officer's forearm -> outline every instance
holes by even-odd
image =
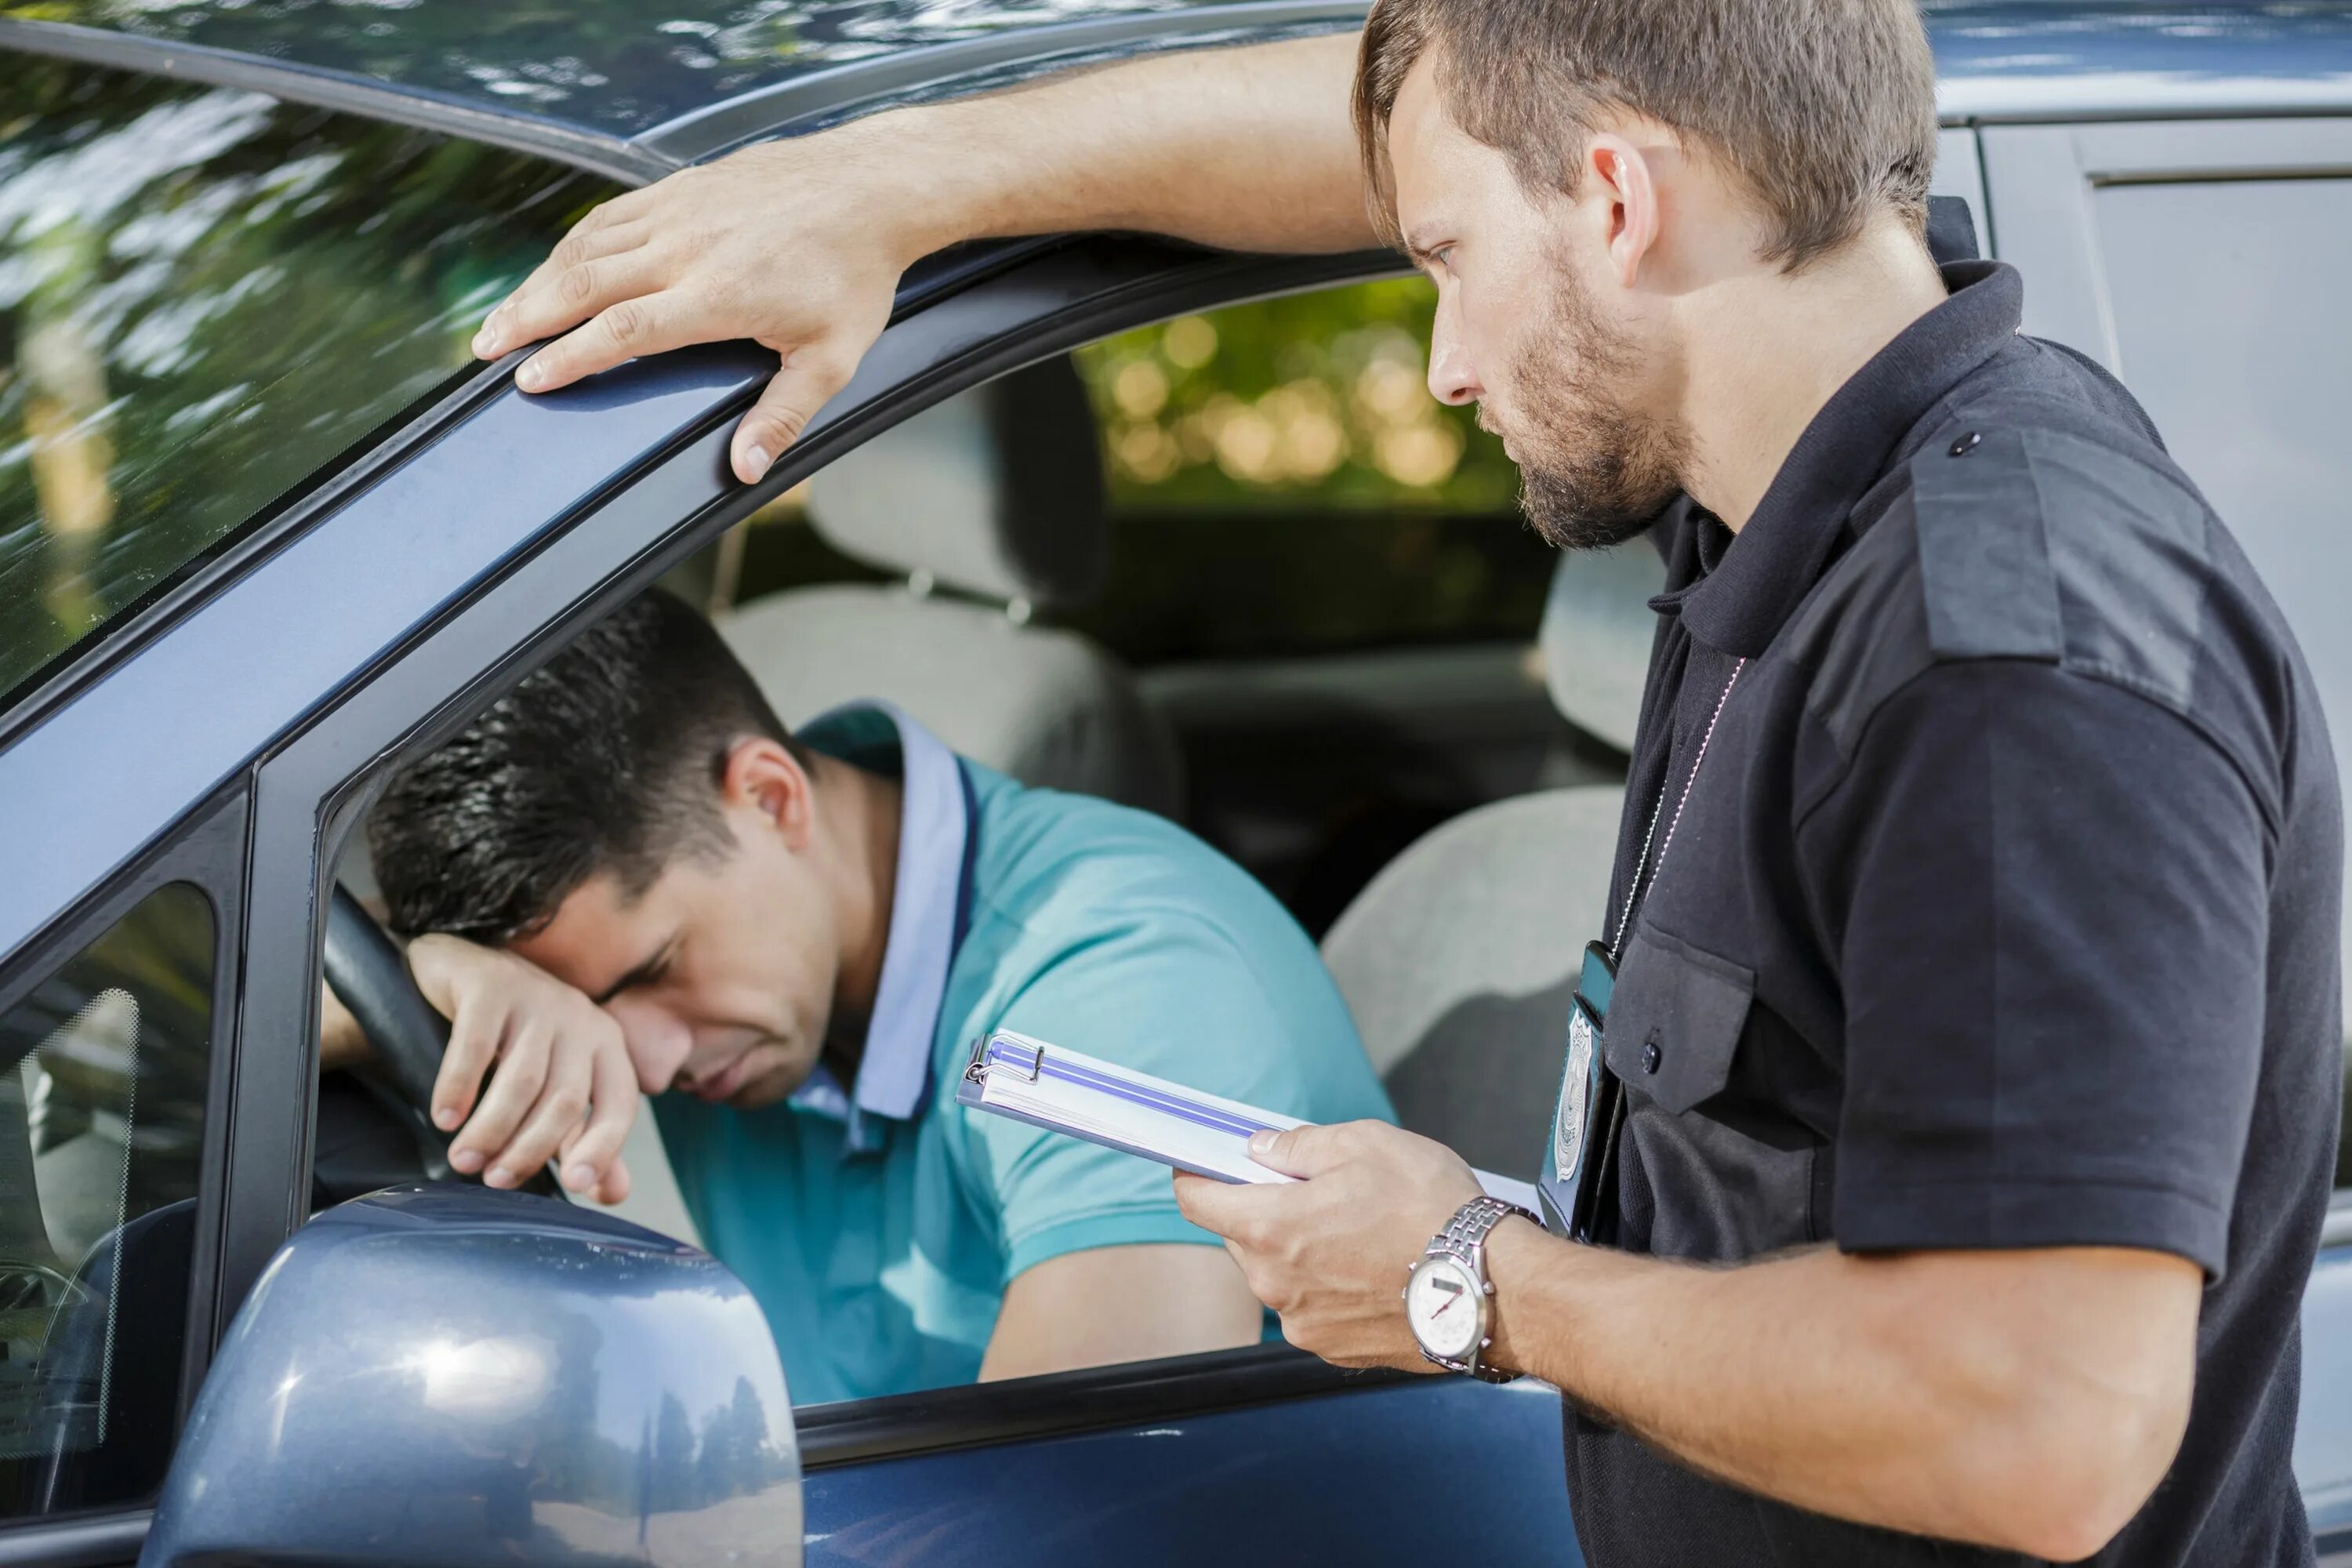
[[[2187,1418],[2201,1276],[2191,1263],[2161,1255],[2105,1249],[1918,1254],[1860,1258],[1823,1248],[1730,1268],[1704,1268],[1567,1245],[1513,1221],[1488,1243],[1499,1318],[1496,1361],[1536,1374],[1695,1468],[1754,1491],[1836,1517],[2070,1562],[2097,1550],[2133,1515],[2170,1464]]]
[[[925,195],[906,207],[923,229],[917,252],[968,238],[1091,229],[1129,229],[1171,235],[1211,245],[1265,251],[1339,251],[1374,245],[1349,110],[1357,36],[1349,33],[1244,49],[1184,52],[1047,81],[1026,90],[905,111],[872,120],[870,160],[902,171],[929,170]]]

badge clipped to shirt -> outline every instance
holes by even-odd
[[[1549,1224],[1557,1233],[1587,1244],[1596,1239],[1596,1223],[1622,1104],[1622,1088],[1606,1066],[1601,1045],[1614,978],[1614,966],[1606,944],[1595,940],[1585,948],[1580,979],[1573,1000],[1566,1062],[1552,1129],[1549,1171],[1540,1191]]]

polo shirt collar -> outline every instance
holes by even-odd
[[[934,1037],[963,921],[972,840],[971,801],[960,761],[940,740],[894,705],[876,702],[837,707],[801,729],[799,739],[818,751],[878,772],[898,772],[902,784],[901,816],[889,927],[876,999],[855,1084],[846,1092],[822,1066],[793,1098],[794,1108],[845,1121],[853,1151],[879,1147],[887,1128],[874,1119],[905,1122],[920,1114],[929,1083]]]
[[[1999,262],[1968,260],[1940,268],[1950,297],[1906,329],[1834,393],[1800,436],[1755,511],[1714,567],[1688,588],[1654,602],[1661,611],[1676,611],[1693,637],[1734,658],[1759,656],[1820,577],[1854,506],[1891,465],[1901,443],[1959,383],[2015,336],[2021,321],[2022,283],[2015,268]]]

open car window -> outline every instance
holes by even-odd
[[[1129,331],[1077,350],[1069,359],[1084,384],[1101,455],[1111,568],[1101,594],[1053,614],[1137,668],[1198,660],[1277,658],[1528,638],[1540,616],[1551,552],[1519,520],[1517,477],[1497,438],[1477,427],[1475,408],[1441,406],[1427,391],[1424,367],[1436,293],[1423,279],[1403,277],[1239,304]],[[756,514],[677,585],[719,608],[816,584],[885,580],[893,573],[836,550],[807,521],[805,485]]]
[[[1134,329],[971,389],[847,452],[669,577],[674,592],[708,607],[781,718],[797,728],[835,705],[870,696],[896,702],[966,755],[1014,777],[1159,811],[1225,854],[1318,934],[1381,865],[1433,822],[1566,773],[1565,732],[1528,659],[1554,559],[1517,514],[1517,474],[1470,409],[1444,408],[1427,392],[1425,353],[1434,291],[1420,279],[1371,281],[1226,307]],[[684,1210],[668,1168],[709,1185],[674,1117],[656,1132],[647,1115],[632,1136],[630,1215],[679,1235]],[[1380,706],[1325,701],[1319,722],[1349,726],[1337,746],[1302,745],[1269,703],[1269,674],[1312,667],[1380,691]],[[843,1291],[826,1321],[781,1325],[780,1340],[848,1343],[909,1309]],[[1345,774],[1420,781],[1412,799],[1374,798]],[[800,1405],[863,1403],[818,1379],[793,1382]],[[1247,1099],[1248,1084],[1210,1079],[1199,1088]],[[1074,1050],[1116,1050],[1135,1043],[1062,1039]],[[697,1237],[728,1257],[724,1229]],[[1366,746],[1397,753],[1359,768]],[[1084,747],[1031,740],[1076,734]]]
[[[478,319],[609,185],[522,155],[236,91],[140,77],[61,61],[9,56],[0,72],[0,708],[15,700],[58,660],[467,364],[467,339]]]

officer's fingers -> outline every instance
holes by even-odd
[[[589,1089],[591,1102],[586,1119],[567,1134],[562,1149],[562,1180],[569,1190],[584,1193],[599,1186],[603,1170],[617,1158],[638,1110],[638,1091],[625,1054],[615,1038],[607,1048],[599,1048],[591,1065]]]
[[[575,327],[618,300],[646,291],[667,276],[660,258],[646,247],[652,232],[642,226],[618,226],[569,237],[532,275],[487,317],[470,346],[478,358],[495,358],[511,349]]]
[[[1180,1172],[1173,1177],[1175,1194],[1181,1211],[1191,1223],[1247,1248],[1251,1245],[1270,1190],[1265,1187],[1243,1184],[1231,1184]]]
[[[1217,1227],[1208,1223],[1207,1215],[1219,1212],[1215,1191],[1225,1184],[1181,1171],[1174,1171],[1172,1174],[1173,1193],[1181,1213],[1192,1223],[1214,1231]]]
[[[1259,1131],[1252,1135],[1248,1150],[1254,1162],[1290,1176],[1307,1178],[1319,1175],[1344,1161],[1351,1141],[1346,1128],[1308,1124],[1285,1130]]]
[[[802,346],[786,353],[780,371],[769,383],[751,412],[740,423],[730,446],[733,472],[745,483],[753,483],[762,477],[775,458],[799,438],[823,405],[842,389],[855,371],[856,356],[826,341]]]
[[[452,1143],[451,1164],[461,1171],[478,1170],[503,1153],[546,1085],[552,1052],[551,1030],[543,1021],[526,1016],[516,1018],[478,1105]]]
[[[598,247],[614,230],[647,227],[644,220],[649,214],[643,191],[633,191],[596,206],[576,223],[544,259],[490,311],[485,324],[499,321],[520,297],[540,286],[550,273],[593,255],[605,253]],[[506,346],[526,341],[506,333]],[[482,340],[478,336],[475,352],[482,353]]]
[[[517,1184],[554,1158],[566,1141],[579,1129],[590,1107],[591,1063],[559,1041],[553,1048],[541,1091],[523,1121],[500,1149],[484,1177],[485,1185],[502,1187]]]
[[[709,337],[693,330],[690,308],[677,287],[655,287],[647,293],[616,300],[598,311],[590,321],[541,348],[516,369],[516,384],[526,392],[543,394],[636,357],[656,353]]]

